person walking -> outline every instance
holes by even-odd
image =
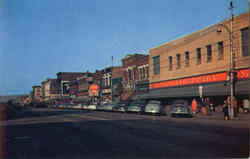
[[[195,99],[193,99],[192,102],[192,108],[193,114],[196,114],[197,112],[197,103]]]
[[[228,104],[227,100],[225,100],[223,105],[224,119],[224,120],[228,120],[229,119],[228,108]]]

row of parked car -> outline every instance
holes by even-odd
[[[146,114],[163,115],[167,115],[168,113],[173,117],[192,117],[192,112],[186,102],[180,101],[175,102],[171,105],[169,106],[163,105],[161,101],[155,100],[151,100],[147,102],[142,100],[137,100],[129,103],[125,102],[126,101],[104,103],[99,105],[95,104],[82,103],[74,104],[65,104],[55,105],[55,108],[59,108],[78,109],[89,110],[117,112],[129,113]]]

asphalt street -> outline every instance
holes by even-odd
[[[59,159],[68,158],[72,159],[93,158],[155,158],[249,158],[249,115],[242,114],[239,118],[231,121],[224,121],[222,114],[217,117],[205,117],[199,116],[192,118],[172,118],[169,116],[158,116],[103,112],[80,110],[69,110],[47,109],[34,109],[27,111],[25,115],[16,119],[1,121],[2,130],[6,130],[6,136],[5,140],[6,151],[5,158],[12,159],[55,159]]]

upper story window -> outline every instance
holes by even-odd
[[[148,79],[149,75],[148,64],[146,67],[146,76]]]
[[[142,79],[146,78],[145,77],[145,68],[143,66],[142,71]]]
[[[185,53],[185,66],[188,67],[190,62],[190,56],[188,51],[186,52]]]
[[[136,68],[133,69],[133,75],[134,73],[133,77],[135,81],[136,79]]]
[[[224,50],[223,41],[221,41],[217,43],[218,49],[218,60],[222,60],[224,56]]]
[[[128,70],[128,81],[130,81],[132,76],[131,70],[129,68]]]
[[[207,45],[206,47],[207,51],[207,62],[211,62],[212,58],[212,46],[211,45]]]
[[[249,28],[247,27],[242,29],[241,30],[241,36],[242,44],[241,42],[242,46],[242,56],[249,56],[249,51],[248,53],[249,49],[248,46],[249,42],[248,38],[249,34]]]
[[[172,70],[172,64],[173,66],[172,60],[172,56],[169,56],[169,70]]]
[[[201,48],[198,48],[196,49],[197,53],[197,64],[201,64]]]
[[[127,73],[128,72],[124,71],[124,78],[126,82],[127,80]]]
[[[160,56],[157,56],[153,57],[153,74],[155,75],[160,74]]]
[[[178,54],[176,56],[177,59],[176,68],[179,69],[181,65],[181,56],[182,55]]]

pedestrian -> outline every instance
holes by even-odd
[[[233,102],[234,110],[234,117],[238,117],[238,104],[236,99],[235,97]]]
[[[228,120],[229,119],[228,108],[228,103],[225,99],[223,107],[224,116],[224,120]]]
[[[197,112],[197,103],[195,99],[193,99],[192,102],[192,108],[193,114],[196,114]]]

